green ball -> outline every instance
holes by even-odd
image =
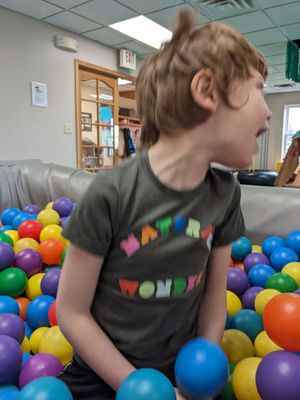
[[[70,248],[68,247],[66,247],[62,253],[62,257],[61,264],[63,264],[66,256],[69,251]]]
[[[14,245],[14,243],[10,236],[4,233],[0,233],[0,242],[4,242],[8,244],[13,247]]]
[[[297,288],[298,290],[298,286],[296,282],[290,275],[283,273],[279,272],[274,274],[269,277],[266,284],[266,288],[273,289],[275,289],[281,292],[294,292]]]
[[[17,297],[21,295],[25,290],[28,278],[25,272],[18,268],[5,268],[0,274],[0,295],[4,295],[13,297]]]
[[[235,398],[232,386],[232,374],[235,366],[234,365],[230,363],[229,366],[230,371],[228,377],[226,384],[223,389],[219,395],[220,399],[223,400],[233,400],[237,399]]]

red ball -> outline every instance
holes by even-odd
[[[25,220],[27,221],[22,222],[18,228],[19,239],[20,238],[31,238],[39,242],[40,233],[43,228],[42,224],[36,220]]]
[[[51,239],[47,239],[42,242],[39,246],[39,250],[42,257],[44,263],[48,265],[56,265],[61,263],[61,258],[65,247],[63,243],[60,239],[52,238]]]
[[[55,326],[58,325],[56,315],[56,301],[57,300],[53,301],[49,309],[48,314],[48,319],[51,326]]]

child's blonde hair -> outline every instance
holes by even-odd
[[[191,128],[209,118],[209,112],[199,107],[193,100],[190,89],[191,82],[195,74],[202,69],[209,69],[213,74],[217,89],[221,98],[230,107],[234,107],[230,104],[229,95],[233,83],[239,80],[248,80],[251,76],[251,67],[260,72],[265,80],[267,73],[267,67],[265,58],[261,53],[248,43],[244,37],[232,28],[222,23],[210,23],[200,28],[195,27],[194,19],[189,11],[181,11],[178,16],[171,41],[164,44],[160,50],[145,60],[140,69],[137,81],[137,105],[142,127],[141,147],[149,147],[157,141],[161,131],[168,134],[177,128]]]

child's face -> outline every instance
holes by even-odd
[[[222,147],[217,161],[234,168],[246,168],[251,165],[253,157],[258,151],[257,137],[265,130],[269,129],[269,124],[271,113],[265,100],[263,91],[264,87],[264,81],[259,72],[253,69],[251,79],[237,83],[229,97],[230,103],[239,108],[235,109],[230,108],[221,102],[217,110],[215,115],[218,127],[217,132],[218,139]]]

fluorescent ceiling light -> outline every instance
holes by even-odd
[[[125,85],[134,83],[132,81],[120,78],[118,78],[118,85]]]
[[[109,25],[109,27],[135,39],[152,47],[159,49],[162,43],[170,40],[172,36],[172,32],[160,25],[146,17],[142,16],[131,18],[126,20]]]

